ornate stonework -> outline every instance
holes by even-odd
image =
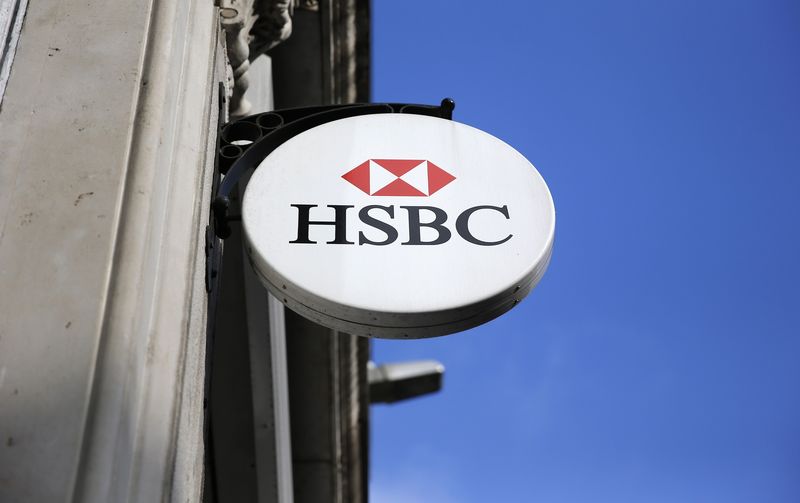
[[[232,82],[228,84],[231,116],[242,116],[249,113],[251,104],[243,97],[249,85],[248,72],[251,61],[288,38],[292,32],[291,15],[297,1],[297,8],[309,8],[307,4],[318,4],[315,0],[229,0],[222,3],[220,7],[221,24],[224,31],[229,65],[231,69]]]

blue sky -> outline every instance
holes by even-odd
[[[791,1],[649,2],[538,1],[466,2],[373,0],[373,100],[436,103],[445,95],[456,99],[455,118],[499,136],[529,158],[549,183],[557,208],[556,244],[550,270],[530,297],[506,315],[472,331],[432,340],[375,342],[374,357],[378,362],[436,358],[448,367],[442,394],[372,410],[371,493],[374,503],[457,502],[800,502],[800,51],[800,3]]]

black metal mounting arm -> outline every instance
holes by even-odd
[[[287,109],[268,112],[248,116],[228,123],[221,127],[216,160],[218,173],[215,173],[213,192],[215,196],[212,205],[214,235],[223,239],[228,237],[231,233],[229,222],[231,218],[228,214],[231,192],[243,175],[251,169],[255,169],[262,160],[279,146],[293,137],[314,127],[337,120],[362,115],[386,113],[402,113],[432,116],[451,120],[455,104],[451,98],[444,98],[439,106],[431,105],[401,104],[396,103],[333,105]]]

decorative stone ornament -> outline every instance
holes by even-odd
[[[341,331],[379,338],[416,338],[438,336],[464,330],[493,319],[519,303],[540,280],[549,262],[554,239],[555,211],[550,192],[540,174],[519,152],[500,140],[478,129],[427,113],[372,113],[323,121],[281,142],[261,159],[246,188],[242,206],[242,223],[250,262],[268,290],[290,308],[319,323]]]

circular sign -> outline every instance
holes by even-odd
[[[548,188],[536,169],[515,149],[483,131],[449,120],[410,114],[376,114],[338,120],[312,128],[285,142],[262,161],[247,185],[241,212],[247,249],[252,265],[268,289],[290,308],[319,323],[348,333],[385,338],[416,338],[442,335],[470,328],[495,318],[515,305],[537,284],[549,262],[554,237],[555,209]]]

